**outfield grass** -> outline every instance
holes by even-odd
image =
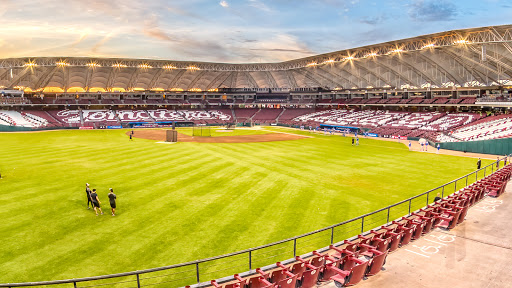
[[[358,216],[420,193],[473,171],[475,167],[475,159],[415,152],[409,152],[404,144],[361,138],[359,147],[351,147],[350,138],[318,135],[304,140],[256,143],[225,144],[181,143],[166,145],[143,139],[128,140],[124,130],[97,130],[93,131],[57,131],[37,133],[0,133],[0,167],[3,178],[0,182],[0,239],[0,283],[34,281],[92,276],[156,267],[213,256],[268,243],[314,230]],[[85,182],[98,189],[105,215],[96,217],[91,210],[86,210]],[[111,186],[118,196],[118,216],[110,217],[107,192]]]

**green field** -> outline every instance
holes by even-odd
[[[351,147],[350,138],[318,135],[304,140],[275,142],[230,144],[181,143],[169,145],[141,139],[128,141],[125,130],[68,131],[34,133],[0,133],[0,167],[3,178],[0,182],[0,240],[0,283],[73,278],[122,272],[168,265],[227,253],[272,242],[314,230],[358,216],[420,193],[473,171],[475,167],[475,159],[415,152],[409,152],[404,144],[362,138],[360,147]],[[96,217],[86,206],[85,182],[97,189],[106,215]],[[118,197],[117,217],[110,217],[107,192],[111,186]],[[234,272],[225,270],[224,277]]]

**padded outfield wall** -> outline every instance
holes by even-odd
[[[440,143],[442,149],[446,149],[467,152],[500,155],[507,155],[512,154],[512,138],[503,138],[501,139],[483,140],[477,141],[455,142],[450,142]]]
[[[26,127],[14,126],[0,125],[0,132],[15,132],[34,131],[53,130],[73,129],[78,129],[78,127],[48,127],[36,128]]]

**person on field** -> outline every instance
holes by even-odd
[[[408,146],[409,147],[409,151],[411,151],[412,147],[412,144],[410,140]]]
[[[100,206],[101,203],[96,192],[96,189],[93,189],[91,195],[91,197],[95,213],[96,213],[96,216],[98,216],[98,209],[102,216],[103,214],[103,213]]]
[[[425,143],[421,142],[421,150],[419,150],[423,152],[424,150],[424,144]]]
[[[132,141],[133,141],[132,136],[133,138],[133,133],[129,134],[129,140]]]
[[[113,189],[111,188],[109,188],[109,192],[108,196],[111,208],[112,216],[115,216],[116,202],[116,196],[113,192]]]
[[[499,157],[498,155],[496,165],[496,169],[499,169],[500,161]]]
[[[356,137],[356,146],[359,146],[359,139],[360,138]]]
[[[354,146],[355,139],[353,137],[352,140],[352,146]]]
[[[440,145],[438,142],[437,147],[437,154],[439,154],[440,150]]]
[[[481,160],[482,159],[478,158],[477,165],[477,169],[478,171],[481,167]]]
[[[87,209],[90,209],[89,204],[90,203],[92,204],[90,205],[94,208],[91,197],[91,190],[88,183],[86,183],[86,189],[87,205]]]

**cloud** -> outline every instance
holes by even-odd
[[[223,0],[219,2],[219,5],[225,8],[228,8],[229,7],[229,3],[228,5],[227,1]]]
[[[408,12],[410,18],[416,21],[424,22],[443,21],[449,21],[454,20],[458,13],[457,8],[454,4],[445,0],[416,0],[410,5],[409,14]]]
[[[159,23],[158,18],[156,15],[152,14],[144,21],[144,25],[143,32],[145,35],[153,38],[158,40],[167,41],[173,41],[174,39],[160,27]]]
[[[112,33],[110,33],[104,37],[99,41],[92,47],[91,52],[94,54],[98,54],[99,49],[106,43],[107,43],[107,41],[111,39],[112,35]]]
[[[387,19],[387,16],[385,15],[381,15],[377,16],[369,17],[364,17],[358,21],[364,24],[373,25],[381,24],[383,22]]]
[[[264,3],[258,0],[249,0],[249,5],[260,10],[267,12],[272,12],[274,11],[270,8]]]
[[[192,12],[176,7],[167,7],[167,10],[173,14],[196,19],[208,22],[212,21],[211,20],[196,13]]]

